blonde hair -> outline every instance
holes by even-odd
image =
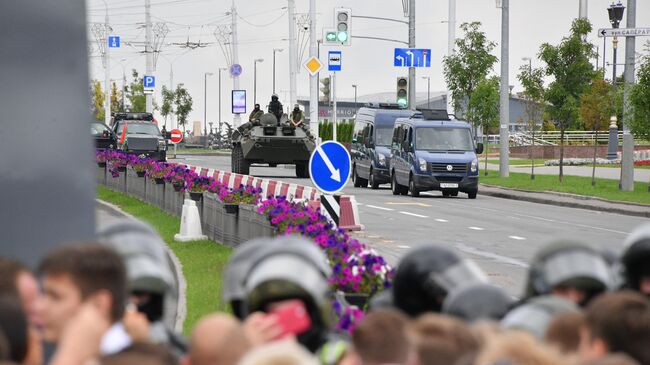
[[[501,361],[508,362],[519,365],[571,365],[573,362],[563,357],[555,350],[539,342],[530,334],[520,331],[507,331],[500,333],[496,333],[492,336],[486,339],[485,345],[476,360],[475,365],[493,364]]]
[[[250,352],[242,358],[238,365],[320,365],[314,356],[294,341],[288,340],[267,344]]]

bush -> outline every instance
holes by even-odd
[[[352,140],[352,136],[354,128],[354,121],[343,121],[338,123],[337,124],[337,141],[343,143],[350,143]],[[333,140],[333,124],[327,120],[319,123],[319,137],[324,141],[328,141]]]

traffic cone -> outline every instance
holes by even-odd
[[[201,223],[198,208],[195,201],[190,199],[185,199],[182,211],[180,233],[174,236],[174,240],[183,242],[208,239],[206,238],[208,237],[202,234]]]

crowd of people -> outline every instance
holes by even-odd
[[[558,241],[543,248],[531,259],[523,295],[517,299],[490,282],[476,264],[442,245],[423,246],[404,255],[396,269],[391,287],[371,297],[364,315],[350,332],[333,330],[333,302],[346,303],[339,293],[333,293],[328,280],[333,272],[320,248],[298,235],[256,239],[237,247],[223,273],[222,297],[232,311],[210,314],[198,321],[187,339],[170,327],[169,315],[174,313],[178,287],[168,261],[165,243],[153,229],[144,223],[127,220],[112,224],[99,233],[96,241],[58,247],[42,259],[35,271],[7,258],[0,258],[0,364],[203,365],[510,365],[650,365],[650,225],[641,226],[627,237],[622,255],[598,251],[578,242]]]

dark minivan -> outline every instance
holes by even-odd
[[[399,118],[410,117],[416,112],[409,110],[399,109],[398,104],[381,104],[371,104],[367,107],[360,108],[356,115],[351,147],[352,169],[352,179],[355,187],[365,187],[369,184],[372,189],[377,189],[379,185],[390,182],[389,166],[391,141],[395,120]]]
[[[394,195],[410,193],[412,197],[417,197],[421,191],[434,190],[441,190],[444,197],[457,196],[459,191],[467,194],[470,199],[475,199],[478,191],[478,176],[479,172],[477,154],[482,153],[483,144],[476,144],[472,134],[472,128],[467,122],[448,119],[447,114],[441,117],[440,113],[435,114],[424,112],[421,118],[401,118],[396,121],[393,131],[391,150],[391,187]]]

